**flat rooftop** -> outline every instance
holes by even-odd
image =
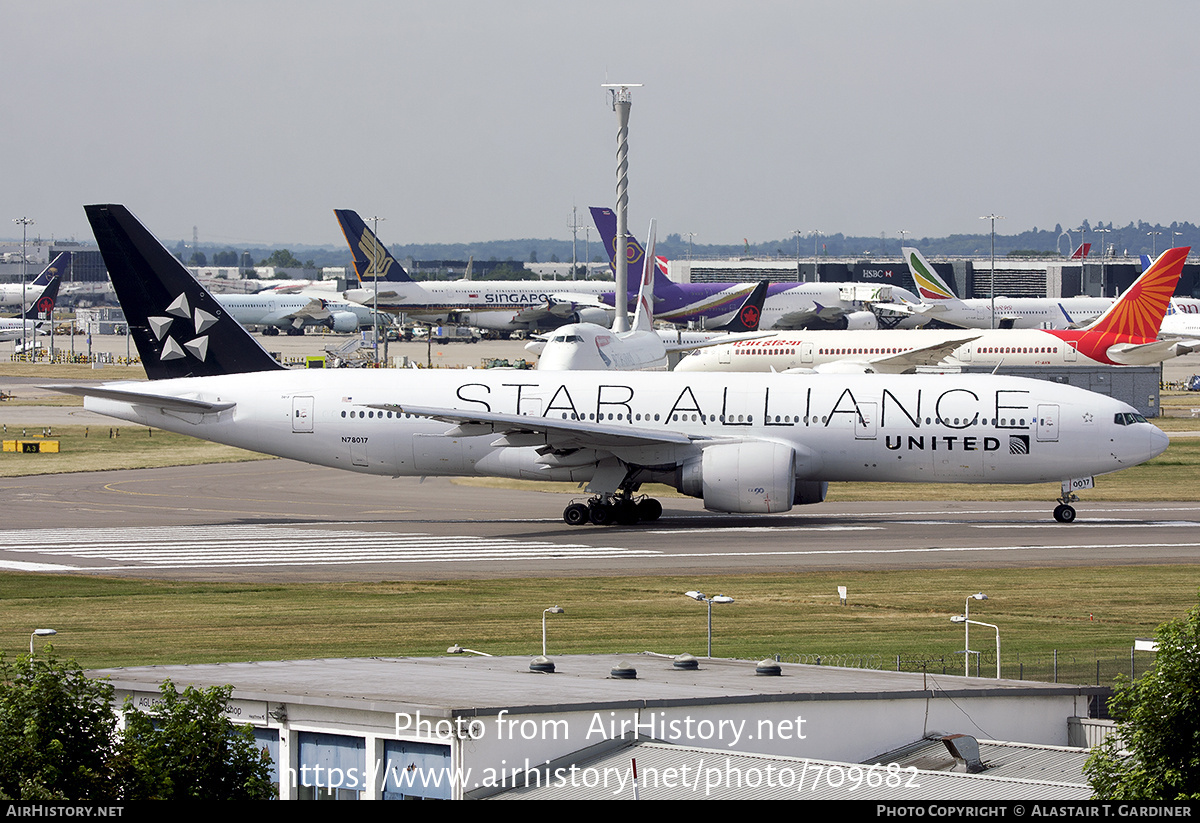
[[[297,660],[118,668],[92,671],[91,676],[107,677],[118,690],[153,691],[168,677],[179,687],[233,685],[235,698],[319,705],[371,711],[402,711],[417,707],[430,714],[493,714],[502,709],[534,711],[605,708],[870,699],[908,699],[936,694],[966,697],[1044,697],[1100,693],[1099,687],[780,663],[781,676],[757,676],[755,661],[698,658],[698,670],[674,669],[672,657],[644,652],[624,655],[571,655],[551,658],[557,667],[553,674],[531,672],[529,657],[484,657],[461,655],[431,658],[369,658]],[[618,679],[610,673],[621,664],[636,668],[637,679]]]

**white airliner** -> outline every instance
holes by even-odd
[[[503,372],[492,370],[406,370],[383,373],[352,370],[286,370],[279,366],[121,205],[93,205],[85,208],[151,382],[117,382],[93,387],[61,386],[56,390],[86,396],[86,408],[117,418],[297,460],[383,476],[470,475],[587,482],[594,498],[566,506],[563,519],[572,525],[657,519],[662,504],[635,495],[642,483],[657,480],[703,500],[708,510],[771,514],[824,499],[828,482],[911,481],[1002,483],[1062,482],[1057,519],[1071,521],[1075,488],[1090,488],[1092,476],[1137,465],[1165,451],[1168,438],[1125,403],[1076,388],[1044,381],[987,375],[814,375],[805,377],[745,374],[695,376],[675,373]]]
[[[767,282],[759,282],[723,331],[710,332],[656,331],[654,327],[655,283],[654,267],[655,224],[652,220],[647,245],[651,252],[644,256],[639,289],[633,322],[629,331],[618,333],[598,324],[586,323],[569,324],[526,344],[526,349],[540,356],[536,369],[546,371],[580,370],[647,371],[666,371],[669,367],[670,355],[737,338],[739,333],[756,331],[768,288]]]
[[[35,338],[37,333],[43,326],[42,316],[49,316],[56,303],[60,286],[60,275],[56,272],[66,268],[64,257],[69,261],[70,252],[64,252],[57,256],[55,260],[27,289],[29,308],[24,311],[21,316],[12,318],[0,318],[0,341],[4,342]]]
[[[231,294],[216,295],[216,299],[242,326],[264,326],[266,334],[278,334],[281,330],[290,335],[303,334],[306,327],[317,326],[344,333],[354,332],[362,325],[368,325],[372,322],[370,308],[339,299],[333,294],[323,297],[266,292],[247,295]]]
[[[354,263],[361,285],[342,294],[348,300],[373,307],[377,298],[380,311],[405,314],[409,319],[427,323],[459,323],[497,331],[509,331],[556,327],[571,322],[611,323],[612,312],[599,303],[599,296],[615,291],[615,283],[607,281],[544,282],[540,281],[487,281],[475,280],[415,282],[353,210],[334,210],[354,257]]]
[[[38,276],[23,287],[21,283],[8,283],[0,284],[0,307],[19,307],[24,310],[30,304],[38,302],[43,291],[53,277],[57,277],[61,281],[61,277],[67,273],[71,258],[71,252],[61,252],[40,272]],[[23,300],[26,305],[22,305]]]
[[[1004,328],[1029,329],[1059,329],[1078,328],[1089,324],[1109,309],[1113,302],[1112,298],[1082,296],[1066,298],[1016,298],[997,296],[993,304],[992,298],[975,298],[961,299],[916,248],[904,247],[902,252],[918,291],[920,302],[890,308],[951,326],[976,329]]]
[[[676,371],[810,371],[832,373],[905,373],[924,367],[959,367],[968,365],[1049,366],[1146,365],[1196,350],[1200,345],[1196,340],[1158,340],[1159,328],[1189,251],[1187,247],[1168,250],[1093,324],[1082,330],[1005,329],[966,331],[949,330],[839,331],[785,332],[769,337],[735,342],[693,352],[678,364]]]

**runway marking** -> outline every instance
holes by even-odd
[[[49,529],[0,532],[0,541],[5,553],[30,553],[88,560],[103,560],[120,565],[98,566],[82,565],[58,566],[9,560],[0,563],[25,563],[32,570],[110,570],[126,568],[192,568],[276,565],[344,565],[357,564],[534,560],[656,556],[663,552],[604,546],[598,547],[533,540],[455,535],[437,536],[424,533],[393,533],[247,525],[180,528],[78,529]]]

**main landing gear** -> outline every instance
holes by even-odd
[[[586,502],[574,502],[567,506],[563,513],[563,521],[572,526],[581,526],[589,523],[600,526],[615,525],[633,525],[641,521],[651,522],[658,519],[662,513],[662,506],[660,502],[650,497],[635,498],[630,492],[624,491],[616,494],[599,495],[590,499]]]

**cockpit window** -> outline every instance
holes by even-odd
[[[1148,423],[1147,419],[1142,415],[1138,413],[1116,413],[1114,416],[1114,423],[1118,425],[1131,425],[1137,423]]]

